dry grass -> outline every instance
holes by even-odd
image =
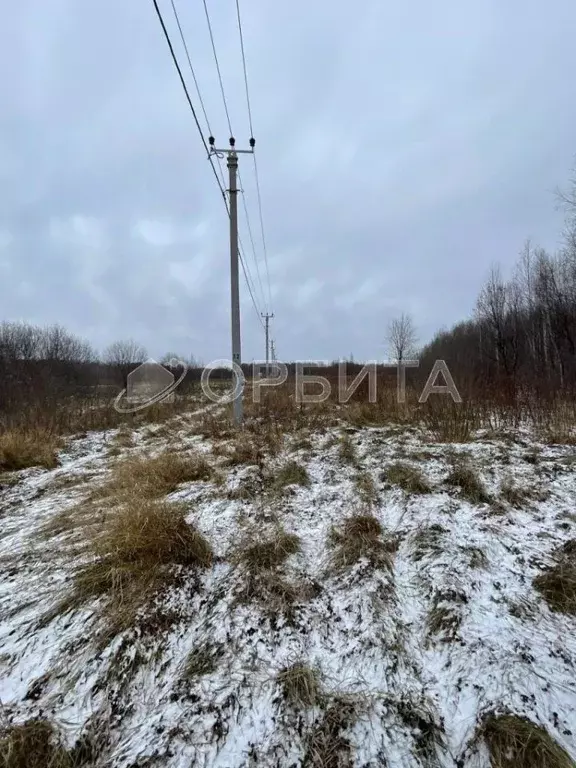
[[[193,648],[186,660],[183,672],[183,679],[190,680],[213,673],[217,668],[219,659],[223,656],[224,650],[222,646],[208,643]]]
[[[198,455],[184,455],[166,451],[155,457],[131,457],[120,462],[114,467],[111,479],[100,491],[98,495],[112,495],[120,499],[130,498],[134,495],[142,499],[153,499],[162,497],[176,490],[179,485],[186,482],[211,479],[214,470],[203,457]]]
[[[470,545],[466,545],[461,549],[468,555],[470,568],[479,569],[487,567],[488,563],[488,559],[484,551],[478,547]]]
[[[116,434],[112,439],[112,441],[115,447],[124,448],[134,447],[134,439],[132,429],[127,425],[121,425]]]
[[[52,433],[40,430],[9,430],[0,434],[0,471],[13,471],[38,466],[50,469],[55,468],[58,464],[57,453],[61,446],[61,441]]]
[[[241,603],[259,602],[268,615],[283,614],[289,621],[294,614],[294,606],[315,596],[320,588],[316,583],[303,581],[295,583],[287,579],[283,573],[282,569],[289,557],[300,550],[300,542],[297,536],[278,529],[270,538],[242,545],[232,554],[232,560],[246,568],[246,577],[237,596]]]
[[[352,466],[357,466],[358,458],[355,446],[348,434],[344,434],[338,441],[338,451],[341,461]]]
[[[308,747],[303,762],[304,768],[351,768],[354,764],[351,742],[342,734],[354,724],[358,716],[358,705],[353,699],[341,696],[334,699],[313,731],[310,737]]]
[[[515,483],[511,477],[506,477],[501,484],[500,492],[502,499],[512,506],[518,508],[523,507],[531,497],[530,492],[526,489],[521,487]]]
[[[491,768],[574,768],[575,764],[569,756],[551,737],[545,729],[523,717],[510,714],[490,714],[484,721],[478,730],[476,738],[483,738],[490,753]]]
[[[378,498],[378,491],[371,475],[365,471],[361,471],[356,474],[355,481],[355,486],[360,499],[364,503],[369,506],[374,504]]]
[[[334,566],[338,569],[349,567],[363,559],[367,560],[372,567],[392,570],[393,562],[393,553],[397,550],[398,541],[392,537],[384,538],[382,526],[374,516],[367,514],[358,514],[345,519],[340,529],[332,529],[329,538],[329,542],[334,549],[333,556]]]
[[[292,485],[299,485],[307,487],[310,485],[310,478],[306,469],[303,465],[295,461],[291,460],[283,465],[278,471],[273,481],[274,489],[281,490],[286,487]]]
[[[414,556],[415,561],[419,561],[428,556],[434,556],[440,553],[444,546],[443,536],[447,532],[443,527],[438,524],[432,524],[429,526],[423,526],[418,529],[414,535],[412,540]]]
[[[262,465],[264,456],[262,446],[253,441],[248,439],[244,436],[242,440],[234,443],[231,448],[225,451],[226,463],[230,466],[235,466],[245,464],[251,464]]]
[[[65,749],[61,739],[56,730],[48,721],[41,719],[32,719],[20,725],[10,725],[0,729],[0,767],[5,768],[75,768],[81,764],[74,754]]]
[[[398,486],[408,493],[417,494],[431,493],[431,487],[424,477],[419,469],[403,462],[397,462],[388,467],[383,474],[383,479],[392,484]]]
[[[288,557],[300,551],[300,541],[296,535],[287,533],[279,529],[271,539],[254,543],[243,548],[236,554],[236,559],[244,564],[251,573],[277,568],[284,564]]]
[[[52,481],[50,485],[50,490],[55,491],[72,488],[84,485],[96,477],[96,473],[92,472],[83,472],[79,473],[61,474]]]
[[[299,708],[312,707],[320,703],[322,697],[318,671],[301,662],[297,662],[281,670],[276,678],[282,689],[285,700],[291,704]]]
[[[17,485],[21,479],[16,472],[0,472],[0,490]]]
[[[297,628],[298,624],[294,621],[296,606],[312,599],[320,593],[322,587],[317,583],[303,580],[295,582],[287,579],[279,569],[271,569],[258,572],[248,572],[247,577],[242,587],[237,594],[238,601],[246,604],[258,602],[266,615],[275,621],[277,616],[282,615],[288,623]]]
[[[410,730],[415,742],[415,752],[420,765],[433,766],[437,765],[437,756],[438,748],[444,746],[445,740],[442,722],[435,713],[435,707],[423,696],[415,697],[405,693],[395,704],[398,715],[404,726]]]
[[[174,583],[179,573],[176,566],[199,568],[210,566],[213,560],[212,550],[206,539],[184,519],[188,511],[183,505],[133,498],[107,514],[102,527],[92,540],[92,549],[95,559],[80,570],[76,576],[73,593],[59,605],[59,612],[75,608],[92,598],[104,597],[103,607],[114,632],[132,625],[138,613],[156,594]]]
[[[571,539],[555,554],[556,563],[534,579],[534,587],[542,594],[552,611],[576,615],[576,539]]]
[[[446,479],[446,484],[459,489],[462,496],[473,504],[490,503],[491,499],[486,491],[478,473],[473,468],[463,461],[456,461],[451,471]]]
[[[472,402],[468,400],[461,403],[456,403],[448,396],[430,397],[420,409],[420,413],[423,424],[431,431],[438,442],[453,443],[470,441],[473,431],[479,428],[482,422]]]
[[[457,638],[459,629],[462,621],[462,616],[458,607],[466,603],[467,599],[466,595],[455,590],[442,590],[435,593],[432,602],[432,606],[428,615],[427,628],[430,635],[440,635],[443,642],[450,642]]]

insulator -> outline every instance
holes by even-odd
[[[231,147],[234,147],[235,143],[235,139],[232,137],[230,137],[229,142]]]
[[[212,146],[213,146],[215,142],[215,138],[212,136],[211,135],[208,139],[209,145]]]
[[[252,136],[249,141],[249,144],[252,149],[254,148],[255,144],[255,140]]]

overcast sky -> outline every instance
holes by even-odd
[[[510,269],[527,236],[552,251],[560,245],[563,214],[556,209],[554,188],[567,182],[576,152],[576,100],[574,96],[576,5],[573,0],[436,0],[344,2],[340,0],[241,0],[270,275],[274,335],[279,359],[329,359],[354,354],[355,359],[383,357],[387,322],[403,310],[413,314],[421,341],[471,313],[479,288],[493,261]],[[118,338],[135,337],[156,358],[169,350],[207,360],[230,356],[228,227],[224,207],[150,0],[22,0],[5,6],[0,36],[1,100],[0,171],[0,314],[2,319],[61,324],[89,339],[99,349]],[[207,0],[237,146],[247,146],[249,132],[234,0]],[[220,144],[227,142],[228,130],[201,0],[176,0],[213,133]],[[251,157],[240,157],[241,173],[260,268],[261,292],[241,204],[241,232],[261,311],[268,307],[268,294]],[[263,330],[242,282],[243,360],[263,357]],[[168,0],[161,3],[182,66],[187,67]],[[203,120],[189,70],[184,69],[194,104]]]

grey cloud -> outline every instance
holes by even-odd
[[[283,357],[372,357],[383,354],[384,329],[391,316],[407,309],[414,314],[422,338],[470,313],[480,284],[493,260],[510,267],[526,236],[552,249],[558,246],[563,222],[551,191],[566,180],[575,150],[576,103],[570,97],[576,56],[572,42],[576,8],[570,0],[555,0],[545,8],[535,2],[427,3],[421,0],[403,4],[308,2],[281,4],[242,0],[243,19],[263,200],[278,354]],[[150,3],[104,1],[97,4],[28,0],[6,10],[0,54],[5,83],[0,141],[0,299],[4,317],[63,323],[101,347],[115,338],[134,335],[156,356],[170,348],[209,359],[229,354],[229,275],[228,228],[224,208]],[[201,4],[177,2],[214,134],[224,143],[229,135]],[[234,5],[210,4],[234,132],[241,146],[249,137]],[[248,260],[261,310],[268,295],[257,215],[256,194],[250,158],[241,158],[242,180],[259,258],[260,281],[252,257]],[[264,334],[243,285],[243,357],[262,357]],[[241,237],[248,254],[251,242],[240,206]],[[169,27],[184,69],[186,65],[172,21]],[[192,83],[188,77],[191,95],[204,121]],[[170,3],[161,6],[170,22]]]

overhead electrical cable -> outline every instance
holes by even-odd
[[[203,0],[203,4],[217,73],[220,89],[230,135],[234,136],[224,86],[223,79],[217,53],[210,15],[206,0]],[[256,270],[264,307],[266,308],[267,303],[260,274],[259,260],[258,260],[250,222],[249,214],[244,195],[244,187],[240,171],[238,169],[238,178],[243,197],[244,212],[245,212]],[[249,111],[249,123],[251,136],[253,136],[251,113]],[[244,51],[242,41],[242,54],[244,65],[244,71],[246,73]],[[261,215],[261,203],[259,203],[260,217]]]
[[[226,198],[225,185],[222,184],[215,167],[200,125],[196,111],[193,104],[184,78],[179,64],[167,29],[161,12],[157,0],[153,0],[153,4],[170,52],[173,63],[176,69],[189,106],[213,172],[222,196],[228,217],[230,219],[230,209]],[[251,300],[260,323],[263,325],[258,307],[256,303],[251,285],[252,280],[243,255],[241,243],[239,245],[239,257],[248,288]],[[175,7],[172,1],[172,6],[175,13],[180,32],[184,41],[182,30]],[[197,83],[191,63],[191,59],[188,57],[195,82]],[[203,102],[198,88],[199,98],[203,107]],[[203,108],[204,114],[208,125],[208,120],[204,107]]]
[[[263,218],[259,176],[256,155],[254,151],[253,158],[257,195],[258,208],[263,249],[267,281],[269,306],[271,306],[271,290],[266,241]],[[254,136],[251,106],[249,92],[245,51],[242,26],[239,0],[236,0],[236,6],[238,27],[240,40],[244,80],[249,124],[251,136]]]

